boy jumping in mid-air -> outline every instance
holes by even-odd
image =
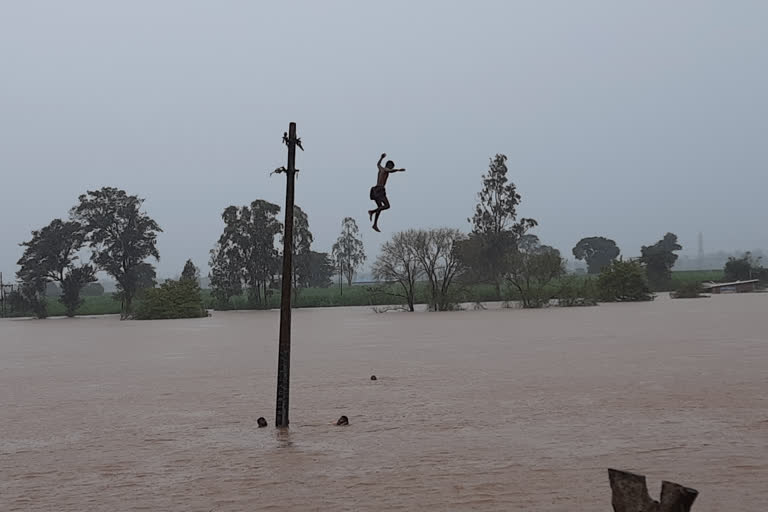
[[[377,208],[373,210],[369,210],[369,219],[374,220],[373,227],[375,231],[380,232],[378,225],[378,221],[381,211],[391,208],[387,196],[385,186],[390,173],[399,172],[404,172],[406,169],[398,169],[394,168],[394,161],[388,160],[383,168],[381,164],[383,160],[387,155],[383,152],[377,164],[378,170],[377,184],[370,189],[370,199],[376,202]]]

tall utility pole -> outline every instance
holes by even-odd
[[[0,274],[0,318],[5,317],[5,288],[3,282],[3,276],[1,271]]]
[[[285,211],[282,285],[281,300],[277,386],[276,413],[275,425],[279,428],[287,428],[289,424],[289,393],[290,371],[291,319],[291,294],[292,272],[294,210],[295,160],[297,139],[296,134],[296,123],[290,122],[288,135],[284,137],[284,141],[288,147],[288,159],[286,173],[287,177]]]

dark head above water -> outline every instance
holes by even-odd
[[[344,415],[342,415],[339,419],[336,424],[338,426],[348,425],[349,423],[348,417]]]
[[[370,378],[371,381],[376,381],[377,379],[378,378],[374,375],[373,374]]]
[[[263,428],[268,426],[267,422],[264,417],[259,417],[257,421],[258,426],[259,428]]]

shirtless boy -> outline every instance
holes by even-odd
[[[369,210],[369,219],[374,220],[373,227],[375,231],[380,232],[378,225],[379,216],[382,211],[390,208],[390,204],[387,197],[385,186],[390,173],[399,172],[404,172],[406,169],[396,169],[392,160],[387,161],[383,168],[381,164],[386,155],[384,152],[377,163],[378,171],[377,184],[370,189],[370,199],[376,202],[377,208],[373,210]]]

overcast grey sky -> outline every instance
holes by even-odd
[[[765,198],[768,187],[768,30],[768,3],[758,0],[602,1],[598,0],[462,1],[312,1],[72,0],[62,1],[4,0],[0,8],[0,270],[11,275],[21,251],[17,244],[55,217],[65,217],[79,194],[101,186],[116,186],[145,198],[146,211],[161,224],[159,273],[167,277],[180,271],[187,257],[203,266],[223,226],[219,215],[228,204],[243,205],[259,197],[283,205],[285,177],[267,174],[286,160],[280,137],[290,121],[296,121],[307,152],[298,154],[297,203],[308,212],[317,250],[329,251],[344,216],[356,216],[370,254],[396,230],[442,225],[466,229],[489,156],[507,153],[511,175],[524,199],[519,213],[539,220],[538,236],[570,257],[570,248],[583,236],[602,235],[614,238],[628,256],[673,230],[689,253],[696,253],[696,233],[703,230],[706,250],[768,247]],[[385,152],[408,172],[393,176],[388,187],[393,209],[381,215],[382,234],[371,231],[366,216],[379,153]]]

